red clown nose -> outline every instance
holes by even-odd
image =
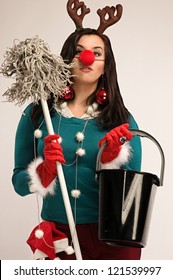
[[[87,66],[93,64],[94,60],[95,62],[95,57],[93,52],[89,50],[85,50],[81,52],[79,56],[79,59],[81,63]]]

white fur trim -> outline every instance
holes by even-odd
[[[62,260],[58,257],[57,257],[53,260]]]
[[[130,142],[125,142],[122,146],[122,147],[118,155],[115,159],[108,163],[101,163],[101,169],[120,169],[121,166],[128,163],[129,160],[131,156],[131,147],[129,143]]]
[[[47,257],[49,256],[47,255],[43,252],[38,249],[36,249],[33,255],[35,260],[45,260],[46,256]],[[55,260],[62,260],[58,257],[55,257],[54,261]]]
[[[74,250],[72,246],[68,246],[68,240],[67,238],[63,238],[63,239],[52,242],[54,243],[55,253],[58,253],[64,251],[69,255],[73,254],[74,252]],[[36,249],[33,255],[35,257],[33,258],[37,260],[39,259],[43,259],[47,257],[48,255],[45,254],[45,253],[38,249]],[[61,258],[57,257],[53,260],[61,260],[59,259]]]
[[[58,140],[59,144],[61,144],[63,140],[62,137],[59,137]]]
[[[56,185],[56,178],[50,183],[48,187],[46,187],[46,188],[42,185],[41,180],[37,172],[36,173],[36,169],[43,161],[44,160],[40,157],[34,159],[28,166],[27,170],[29,175],[30,181],[29,188],[31,192],[39,192],[41,196],[45,197],[46,195],[51,194],[49,195],[54,195],[54,193]]]
[[[58,253],[64,251],[68,253],[66,254],[70,254],[69,255],[74,253],[74,251],[72,247],[70,246],[68,246],[68,238],[64,238],[56,241],[54,241],[55,252]]]
[[[48,256],[46,254],[38,249],[36,249],[33,255],[35,260],[42,259],[46,258]]]

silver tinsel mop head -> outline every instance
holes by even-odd
[[[27,39],[19,42],[15,41],[12,48],[8,48],[4,56],[5,59],[0,69],[0,73],[7,77],[14,78],[16,82],[3,94],[10,103],[15,101],[17,105],[21,105],[27,100],[31,98],[33,103],[38,103],[40,96],[45,100],[49,99],[52,94],[55,100],[59,98],[64,88],[67,84],[71,84],[70,78],[72,77],[70,69],[76,65],[72,64],[66,64],[63,60],[61,56],[56,55],[52,54],[49,47],[43,40],[36,36],[37,37]]]

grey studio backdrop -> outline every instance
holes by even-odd
[[[124,8],[123,17],[117,24],[109,28],[105,33],[110,37],[117,64],[118,75],[120,87],[126,105],[137,121],[141,130],[147,131],[157,139],[163,148],[166,159],[166,165],[164,183],[164,187],[158,188],[154,204],[147,245],[143,250],[142,260],[159,259],[173,259],[173,244],[172,240],[173,224],[173,199],[172,140],[173,136],[172,127],[173,115],[171,97],[173,90],[172,84],[173,62],[173,34],[172,30],[173,22],[172,12],[173,8],[173,0],[118,0],[103,0],[99,1],[85,0],[86,5],[91,8],[91,13],[84,18],[84,27],[98,28],[99,20],[96,10],[108,5],[122,4]],[[38,223],[36,195],[21,197],[14,192],[11,180],[13,165],[14,140],[17,125],[23,110],[27,104],[20,108],[11,103],[4,103],[3,93],[12,82],[1,76],[0,81],[0,126],[1,130],[0,141],[0,221],[1,225],[0,234],[0,258],[6,260],[25,259],[31,260],[33,256],[26,242],[31,231]],[[0,64],[4,60],[3,56],[7,47],[11,47],[14,39],[24,40],[37,35],[47,42],[53,52],[59,54],[63,43],[67,36],[74,31],[74,24],[68,16],[66,10],[66,0],[37,0],[33,1],[23,0],[8,1],[0,0]],[[149,140],[143,139],[143,170],[159,175],[160,171],[160,156],[156,147]]]

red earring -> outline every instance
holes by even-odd
[[[102,105],[103,104],[107,103],[108,101],[108,94],[104,88],[104,77],[102,73],[102,85],[103,85],[101,90],[99,90],[96,94],[96,101],[97,103]]]
[[[74,94],[73,89],[70,87],[65,87],[62,92],[61,94],[61,98],[64,100],[68,100],[72,99],[72,98]]]
[[[102,105],[103,104],[107,103],[108,101],[108,95],[104,88],[103,88],[97,92],[96,95],[96,99],[97,103]]]

